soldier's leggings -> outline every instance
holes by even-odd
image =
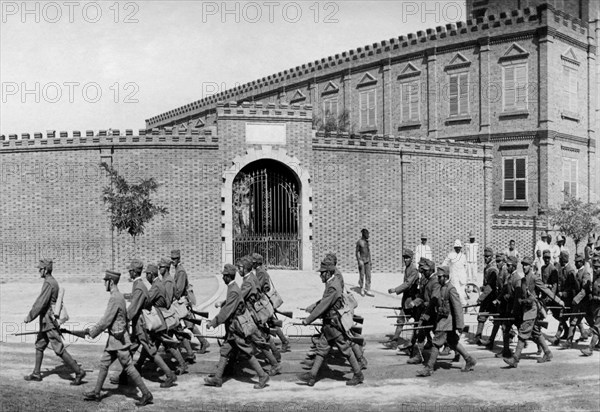
[[[59,357],[63,355],[65,348],[60,333],[56,329],[52,329],[45,332],[39,332],[36,339],[35,346],[36,350],[43,352],[47,348],[48,344],[50,344],[55,353]]]
[[[98,378],[96,383],[95,392],[100,394],[104,382],[108,373],[108,369],[113,362],[118,359],[123,369],[139,389],[145,394],[149,392],[143,380],[138,372],[133,365],[131,354],[127,348],[123,350],[113,351],[104,351],[100,362]]]

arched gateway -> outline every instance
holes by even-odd
[[[281,163],[270,159],[262,159],[247,165],[238,173],[233,182],[232,195],[233,261],[252,253],[259,253],[264,257],[266,265],[271,268],[299,269],[301,260],[300,216],[301,211],[299,182],[292,170]]]
[[[223,215],[222,229],[224,241],[224,262],[234,262],[243,255],[260,252],[269,268],[310,270],[312,265],[312,239],[310,227],[310,200],[311,196],[308,173],[295,158],[289,157],[283,149],[275,151],[250,149],[246,155],[234,159],[234,166],[224,174],[222,217]]]

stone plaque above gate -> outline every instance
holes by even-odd
[[[269,123],[246,123],[246,143],[251,144],[286,145],[286,124],[284,123],[277,124]]]

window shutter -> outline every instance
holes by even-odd
[[[527,65],[522,65],[515,68],[515,75],[516,103],[516,107],[524,109],[527,107],[527,95],[528,91],[527,78]]]
[[[569,86],[569,97],[568,106],[570,111],[574,112],[578,112],[578,86],[577,71],[569,68],[568,88]]]
[[[526,200],[526,180],[516,180],[515,185],[516,185],[516,189],[515,200]]]
[[[408,83],[403,83],[401,90],[401,118],[403,122],[409,121],[410,116],[410,88]]]
[[[360,123],[362,127],[367,126],[368,122],[368,98],[367,94],[364,92],[360,94]]]
[[[514,164],[513,159],[505,159],[504,164],[504,179],[514,179]]]
[[[459,109],[459,114],[468,114],[468,75],[469,74],[465,73],[460,75],[460,86]]]
[[[517,179],[521,179],[526,177],[525,172],[526,167],[524,158],[519,158],[521,159],[515,159],[516,167],[516,171],[515,176]]]
[[[458,86],[458,76],[453,74],[450,78],[449,92],[450,110],[450,116],[458,115],[459,111],[458,104],[458,93],[459,95]]]
[[[410,85],[410,120],[419,120],[419,82],[411,82]]]
[[[376,101],[376,96],[375,90],[371,90],[368,95],[369,99],[368,100],[369,112],[368,125],[375,125],[375,121]]]
[[[504,199],[508,201],[516,199],[514,197],[514,181],[512,180],[505,180],[504,185]]]
[[[514,107],[515,100],[514,67],[504,67],[504,103],[505,109],[510,109]]]

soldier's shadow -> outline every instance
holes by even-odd
[[[316,380],[318,382],[322,380],[329,379],[337,381],[345,381],[348,380],[344,377],[345,373],[344,371],[330,368],[329,364],[337,364],[332,362],[332,359],[328,359],[328,365],[324,363],[320,370]],[[308,384],[305,382],[297,382],[297,385],[301,386],[305,386]]]
[[[45,378],[52,375],[57,375],[64,380],[73,381],[75,372],[71,368],[64,364],[60,364],[51,370],[47,370],[43,372],[41,372],[42,378]],[[81,383],[85,383],[88,381],[84,381]]]

